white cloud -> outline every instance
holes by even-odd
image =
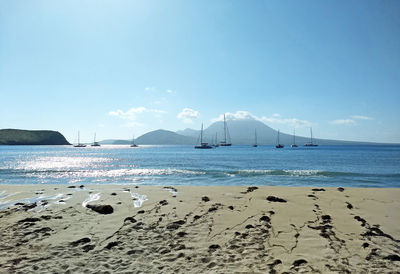
[[[269,117],[264,116],[260,117],[254,115],[247,111],[238,111],[235,113],[226,113],[225,115],[227,120],[257,120],[267,124],[282,124],[297,128],[302,127],[311,127],[312,123],[308,121],[295,118],[283,118],[280,114],[276,113]],[[215,118],[212,119],[211,122],[223,121],[223,119],[224,115],[222,113],[219,117]]]
[[[143,106],[141,107],[132,108],[126,111],[123,111],[119,109],[115,111],[111,111],[108,113],[110,116],[114,116],[119,118],[125,120],[133,121],[136,120],[138,114],[145,113],[152,113],[160,115],[160,114],[164,114],[167,112],[163,110],[153,109],[149,109]]]
[[[235,113],[225,113],[225,116],[227,120],[258,120],[258,118],[247,111],[238,111]],[[222,114],[217,117],[212,119],[211,118],[211,122],[223,121],[224,119],[224,114]]]
[[[177,118],[182,119],[184,123],[192,123],[195,118],[196,120],[199,116],[199,112],[195,110],[188,108],[184,108],[181,113],[180,112],[177,116]]]
[[[359,115],[353,115],[349,117],[351,118],[343,119],[337,119],[333,121],[331,121],[332,124],[341,125],[355,125],[357,124],[356,120],[373,120],[373,118],[367,116]]]
[[[304,127],[311,127],[312,125],[312,123],[306,120],[303,120],[295,118],[285,118],[277,117],[279,118],[273,117],[261,117],[261,119],[260,120],[265,123],[271,123],[287,125],[288,126],[297,128]]]
[[[350,119],[338,119],[336,120],[335,120],[331,122],[332,124],[345,125],[354,125],[357,123],[354,120]]]
[[[351,116],[352,119],[361,120],[373,120],[373,118],[371,117],[359,115],[355,115]]]
[[[176,92],[172,91],[174,90],[168,89],[165,91],[169,94],[172,94]]]
[[[156,88],[154,87],[145,87],[145,91],[152,92],[156,91]]]

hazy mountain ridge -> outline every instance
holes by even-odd
[[[62,134],[57,131],[45,130],[31,130],[9,129],[0,129],[0,145],[71,145]]]
[[[261,145],[275,145],[277,142],[277,136],[278,132],[260,121],[254,119],[238,120],[228,120],[227,125],[232,144],[235,145],[247,145],[255,143],[255,129],[257,132],[257,143]],[[222,141],[224,137],[224,128],[222,120],[213,123],[203,131],[203,139],[207,142],[213,143],[215,139],[215,135],[217,134],[218,143]],[[322,145],[335,145],[358,144],[373,144],[370,142],[364,142],[348,141],[313,138],[314,143]],[[293,135],[280,132],[280,143],[288,146],[293,143]],[[192,137],[199,136],[201,130],[187,129],[176,132],[180,134]],[[302,136],[296,136],[295,140],[297,145],[302,145],[305,143],[310,142],[310,136],[306,137]]]
[[[135,138],[135,143],[139,145],[192,145],[196,143],[196,138],[188,136],[181,135],[171,131],[159,129],[159,130],[152,131],[142,135],[136,139]],[[104,140],[99,143],[103,144],[126,145],[132,143],[132,140],[108,139],[109,140]]]
[[[196,139],[192,137],[188,136],[181,135],[171,131],[159,129],[142,135],[136,139],[136,143],[139,144],[169,144],[173,145],[184,144],[194,144],[196,141]]]
[[[254,119],[240,119],[236,120],[228,120],[227,122],[230,138],[233,145],[249,145],[254,143],[255,139],[255,129],[257,132],[257,143],[260,145],[275,145],[277,141],[277,131],[268,126],[262,122]],[[160,129],[146,133],[136,139],[135,143],[140,144],[175,145],[194,145],[199,140],[200,130],[187,128],[185,129],[174,132]],[[221,142],[224,137],[223,124],[222,120],[217,122],[213,123],[203,131],[203,142],[215,143],[215,138],[217,133],[217,141]],[[337,140],[333,140],[314,138],[314,143],[321,145],[350,145],[377,144],[370,142],[361,142]],[[280,133],[280,143],[289,147],[293,142],[293,135],[284,133]],[[104,140],[99,143],[106,144],[131,144],[133,140]],[[310,141],[310,136],[296,136],[296,143],[300,146]]]

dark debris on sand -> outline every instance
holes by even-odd
[[[19,221],[17,222],[19,223],[33,222],[31,223],[36,222],[37,222],[41,220],[42,219],[29,217],[24,219],[23,219]]]
[[[246,194],[254,191],[258,189],[258,187],[254,186],[250,186],[252,187],[248,187],[246,191],[240,193],[245,194]]]
[[[284,199],[277,197],[273,196],[269,196],[265,199],[271,202],[278,202],[285,203],[288,202]]]
[[[294,260],[293,265],[294,267],[298,267],[299,266],[307,263],[307,261],[303,259],[300,259],[295,261]]]
[[[110,205],[93,205],[87,204],[86,207],[100,214],[112,214],[114,211],[112,206]]]
[[[346,202],[348,210],[349,209],[353,209],[353,205],[351,203],[347,202]]]
[[[36,207],[37,205],[37,203],[35,202],[33,203],[27,204],[23,204],[22,207],[25,211],[29,211],[28,210]]]
[[[110,249],[120,244],[122,242],[116,241],[112,241],[114,242],[109,242],[105,247],[106,249]]]
[[[84,244],[91,242],[90,238],[86,237],[85,237],[83,238],[82,238],[73,242],[70,243],[70,245],[75,247],[79,245]]]
[[[165,200],[163,200],[158,203],[162,206],[168,205],[168,202]]]

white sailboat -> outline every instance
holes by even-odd
[[[220,146],[232,146],[229,134],[229,131],[227,127],[226,118],[224,113],[224,139],[225,140],[221,141]],[[227,141],[227,136],[229,140],[229,142],[227,142]]]
[[[311,147],[315,147],[319,145],[317,143],[316,145],[313,141],[312,127],[310,127],[310,136],[311,134],[310,142],[304,144],[304,146]]]
[[[137,143],[136,145],[135,143],[135,139],[133,135],[132,141],[132,145],[131,143],[130,147],[138,147]]]
[[[295,130],[294,128],[293,138],[293,142],[291,146],[292,147],[298,147],[298,146],[295,141]]]
[[[280,135],[280,131],[278,129],[277,140],[277,145],[274,147],[279,148],[284,148],[284,145],[280,144],[280,140],[279,139]]]
[[[219,147],[217,136],[217,133],[215,133],[215,141],[213,145],[213,147]]]
[[[209,143],[203,142],[203,123],[201,127],[200,138],[200,145],[195,145],[194,149],[210,149],[213,147],[208,144]]]
[[[255,128],[255,141],[253,145],[253,147],[258,147],[257,140],[257,133]]]
[[[90,145],[93,147],[99,147],[100,146],[99,142],[96,141],[96,132],[94,135],[94,140],[92,144]]]
[[[78,143],[73,146],[76,147],[86,147],[86,144],[81,144],[80,141],[80,133],[78,130]]]

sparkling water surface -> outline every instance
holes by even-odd
[[[256,148],[249,146],[220,147],[209,150],[197,150],[190,146],[142,146],[135,148],[124,146],[103,145],[98,147],[75,148],[71,146],[0,146],[0,184],[124,184],[147,185],[250,185],[352,187],[400,187],[400,146],[331,146],[305,147],[277,149],[270,146],[260,146]]]

